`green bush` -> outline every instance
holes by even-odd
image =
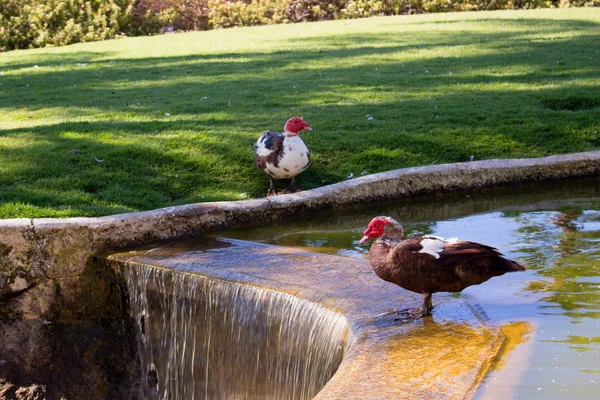
[[[348,0],[345,4],[339,11],[336,16],[338,18],[358,18],[379,15],[391,15],[408,14],[423,13],[423,5],[421,0]]]
[[[220,28],[236,26],[262,25],[264,24],[294,22],[366,17],[376,15],[386,15],[409,14],[423,12],[421,0],[259,0],[244,1],[240,0],[233,1],[229,0],[208,0],[208,22],[211,27]]]
[[[178,17],[178,13],[173,0],[136,0],[127,24],[123,28],[129,35],[150,35],[159,33],[162,28],[173,24]]]
[[[254,0],[247,2],[242,1],[214,0],[208,0],[208,21],[211,27],[222,28],[237,26],[245,26],[260,25],[289,22],[286,16],[286,8],[288,0]]]
[[[1,0],[0,5],[0,47],[7,49],[12,49],[32,47],[43,47],[49,45],[63,45],[72,43],[101,40],[116,37],[119,32],[121,17],[131,9],[131,4],[136,0]]]
[[[29,27],[27,23],[29,19],[30,10],[26,8],[21,0],[5,0],[0,3],[0,50],[28,47],[33,40]]]
[[[286,13],[290,22],[310,21],[327,20],[335,19],[337,13],[345,4],[344,0],[289,0],[286,5]]]
[[[600,6],[600,0],[273,0],[259,1],[255,0],[250,3],[246,1],[212,0],[209,4],[210,23],[215,27],[221,27],[253,25],[264,23],[295,22],[369,17],[377,15],[388,15],[413,14],[427,12],[450,12],[507,9],[524,9],[558,7]],[[279,11],[272,14],[277,17],[271,20],[264,10],[265,7]],[[282,17],[279,13],[284,7],[286,15]]]

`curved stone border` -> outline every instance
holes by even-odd
[[[336,208],[352,205],[455,190],[463,190],[523,182],[582,177],[600,175],[600,151],[587,152],[538,158],[477,161],[401,169],[370,175],[308,191],[269,198],[239,201],[202,203],[94,218],[45,218],[0,220],[0,297],[25,288],[34,280],[43,277],[56,278],[75,275],[94,252],[186,236],[257,221],[267,222],[291,214]]]

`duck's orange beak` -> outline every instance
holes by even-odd
[[[371,239],[373,237],[369,234],[371,233],[368,228],[367,230],[364,231],[364,235],[360,241],[359,240],[359,244],[362,244]]]

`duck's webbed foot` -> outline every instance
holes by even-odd
[[[295,186],[294,178],[291,178],[289,185],[281,192],[284,193],[294,193],[302,191],[303,189]]]
[[[287,194],[290,193],[295,193],[300,192],[304,189],[299,188],[295,186],[289,186],[285,188],[281,193]]]
[[[280,192],[281,191],[277,189],[271,176],[269,176],[270,186],[270,187],[266,195],[266,197],[275,196],[279,194]]]
[[[411,309],[406,309],[398,311],[398,314],[407,317],[414,319],[416,319],[431,315],[429,312],[429,314],[425,313],[423,309],[421,308],[409,308]]]
[[[417,319],[429,316],[431,316],[431,312],[433,308],[432,301],[432,293],[425,293],[423,296],[423,302],[421,308],[409,308],[390,312],[381,315],[397,314],[397,320],[406,319]]]
[[[408,309],[396,310],[377,315],[375,320],[386,319],[390,319],[395,322],[409,321],[421,318],[422,314],[421,309],[417,308],[412,308]]]

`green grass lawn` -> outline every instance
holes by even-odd
[[[574,9],[420,15],[234,29],[127,39],[35,50],[0,53],[0,217],[89,216],[150,209],[186,203],[264,197],[269,179],[254,167],[252,145],[263,129],[281,130],[287,118],[300,114],[316,129],[302,135],[312,154],[312,166],[296,179],[301,187],[312,188],[344,180],[351,172],[356,176],[404,167],[478,159],[528,157],[600,149],[600,9]]]

